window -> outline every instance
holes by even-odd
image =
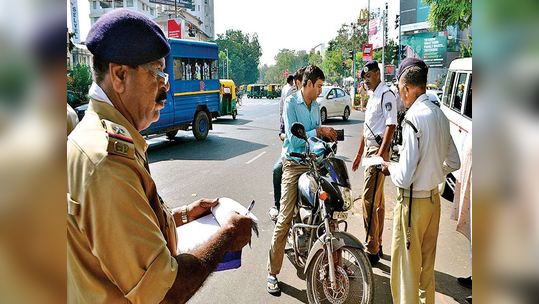
[[[450,106],[453,94],[453,90],[452,90],[455,78],[456,73],[450,71],[447,76],[447,80],[445,86],[444,96],[442,101],[444,105],[448,106],[449,107]]]
[[[122,8],[123,6],[123,0],[117,0],[113,1],[115,2],[115,8]]]
[[[213,80],[219,79],[219,71],[218,60],[210,60],[211,64],[211,75],[210,75]]]
[[[92,3],[94,11],[95,10],[97,9],[97,1],[93,1]]]
[[[472,76],[470,73],[469,79],[467,97],[466,95],[466,99],[464,111],[464,116],[465,116],[471,119],[472,117]]]
[[[150,6],[150,14],[153,15],[154,15],[154,8],[151,8]]]
[[[467,75],[466,73],[459,73],[458,76],[458,80],[457,85],[455,89],[455,94],[453,102],[450,108],[460,113],[461,111],[462,106],[462,102],[464,97],[465,88]]]
[[[112,0],[102,0],[98,3],[100,3],[100,7],[103,9],[104,9],[112,7]]]
[[[218,65],[218,61],[213,59],[187,58],[181,58],[177,57],[173,59],[173,66],[174,80],[214,80],[219,79],[218,73],[219,73]]]
[[[127,5],[125,6],[129,7],[133,7],[134,3],[133,4],[133,0],[127,0],[126,3]]]
[[[339,89],[335,90],[337,91],[337,96],[335,97],[340,98],[341,98],[345,96],[345,92],[343,90]]]

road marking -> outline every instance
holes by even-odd
[[[250,164],[251,163],[266,153],[265,151],[261,153],[247,162],[246,163],[246,164]]]

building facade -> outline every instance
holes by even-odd
[[[155,3],[151,3],[150,0],[100,0],[102,1],[89,0],[90,10],[89,17],[91,21],[92,26],[102,15],[115,9],[124,8],[140,12],[148,16],[149,18],[154,19],[157,17],[157,6]]]

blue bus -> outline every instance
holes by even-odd
[[[170,88],[165,106],[160,112],[159,120],[141,132],[142,135],[159,134],[165,134],[170,139],[174,138],[179,130],[187,130],[190,126],[194,135],[197,140],[204,140],[212,128],[212,118],[219,117],[220,87],[218,69],[218,44],[197,41],[173,39],[169,39],[171,50],[170,54],[165,58],[166,64],[165,72],[169,74]]]

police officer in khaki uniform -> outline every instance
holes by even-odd
[[[426,94],[428,68],[422,60],[414,58],[406,58],[401,64],[397,73],[399,93],[407,110],[403,127],[403,144],[399,163],[384,162],[383,173],[391,176],[392,181],[398,188],[398,194],[394,209],[394,220],[391,262],[391,287],[394,303],[420,303],[435,304],[435,295],[434,268],[440,217],[440,198],[437,185],[445,180],[443,176],[460,168],[460,161],[458,153],[449,131],[449,121],[440,109],[430,101]]]
[[[128,10],[116,10],[102,16],[93,26],[87,37],[87,45],[93,56],[94,81],[90,91],[91,100],[85,117],[68,137],[67,150],[67,295],[69,303],[157,303],[161,302],[184,303],[191,297],[215,268],[227,252],[241,249],[250,239],[251,219],[232,212],[226,222],[209,241],[186,254],[179,254],[177,249],[176,228],[209,212],[209,208],[216,205],[219,201],[202,199],[187,206],[170,210],[157,193],[156,186],[149,172],[146,141],[139,133],[159,118],[159,110],[163,108],[169,86],[164,57],[170,52],[170,46],[158,25],[142,14]]]
[[[389,160],[389,151],[390,145],[397,122],[397,117],[395,96],[388,86],[381,82],[379,67],[377,61],[370,61],[362,68],[361,77],[365,79],[365,83],[372,94],[368,101],[365,116],[365,122],[358,152],[355,158],[351,169],[355,172],[358,168],[364,153],[366,157],[372,157],[377,156],[382,157],[385,161]],[[363,204],[363,216],[366,235],[366,251],[371,264],[375,264],[380,260],[382,245],[382,238],[385,214],[384,185],[385,176],[372,166],[365,168],[364,179]]]

